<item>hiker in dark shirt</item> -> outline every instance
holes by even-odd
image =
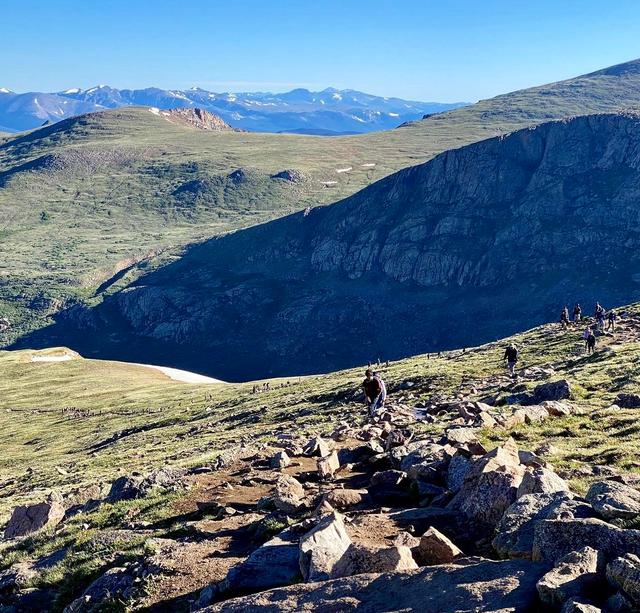
[[[383,408],[386,397],[386,387],[384,382],[378,374],[373,372],[371,369],[367,369],[365,373],[365,379],[362,385],[367,406],[368,405],[369,414],[372,418]]]
[[[591,329],[586,339],[586,349],[588,354],[590,354],[594,353],[595,349],[596,341],[596,337]]]
[[[569,325],[569,313],[568,308],[566,305],[561,312],[560,322],[563,327],[563,328],[567,328]]]
[[[594,316],[596,320],[599,331],[604,331],[605,317],[605,309],[597,301],[595,309]]]
[[[617,318],[617,314],[614,310],[610,310],[607,316],[607,326],[606,330],[608,331],[610,330],[614,332],[615,332],[615,327]]]
[[[516,376],[515,370],[516,364],[518,360],[518,350],[515,345],[512,343],[507,346],[503,359],[507,361],[508,368],[511,376],[514,377]]]
[[[582,310],[580,304],[576,303],[573,310],[573,318],[574,322],[580,322],[582,314]]]

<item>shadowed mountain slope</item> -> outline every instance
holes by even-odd
[[[173,364],[207,372],[228,380],[332,370],[378,358],[395,358],[426,351],[479,343],[551,318],[566,302],[601,300],[608,306],[640,297],[638,202],[640,195],[640,119],[630,114],[609,114],[550,123],[447,152],[426,163],[395,173],[334,206],[322,207],[211,240],[188,250],[182,258],[138,279],[94,310],[73,309],[52,329],[26,340],[26,344],[64,343],[85,352],[165,364],[169,355]]]

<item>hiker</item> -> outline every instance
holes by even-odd
[[[383,408],[386,397],[386,387],[384,382],[378,374],[373,372],[371,369],[367,369],[365,373],[365,379],[362,385],[365,397],[365,401],[368,406],[369,416],[372,417],[376,416]]]
[[[596,338],[592,330],[590,329],[589,328],[589,333],[586,339],[586,349],[588,354],[590,354],[594,353],[595,349],[596,342]]]
[[[563,328],[567,328],[569,325],[569,313],[568,308],[566,305],[561,312],[560,322]]]
[[[599,331],[604,331],[605,313],[605,309],[597,301],[595,308],[594,316],[596,320],[598,327]]]
[[[514,377],[516,376],[515,370],[516,364],[518,360],[518,350],[515,345],[512,343],[506,347],[505,353],[503,359],[507,361],[508,368],[511,376]]]
[[[580,304],[576,303],[573,310],[573,318],[574,322],[580,322],[582,314],[582,310]]]
[[[607,321],[607,331],[612,330],[610,331],[615,332],[615,326],[617,318],[617,316],[616,311],[612,310],[608,312]]]

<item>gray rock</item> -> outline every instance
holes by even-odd
[[[556,417],[565,417],[571,415],[574,411],[573,406],[565,402],[557,401],[549,401],[544,401],[541,406],[542,406],[548,411],[549,415]]]
[[[305,494],[304,489],[300,483],[293,477],[287,474],[283,474],[277,479],[273,500],[275,506],[280,510],[286,512],[295,512],[303,505]]]
[[[564,491],[550,494],[529,494],[521,497],[507,509],[498,525],[492,545],[502,558],[516,558],[531,559],[533,547],[535,526],[538,521],[545,519],[567,519],[593,517],[594,513],[590,505],[574,499],[573,494]]]
[[[316,611],[320,613],[356,611],[360,613],[377,613],[383,611],[418,611],[443,613],[468,611],[502,613],[532,611],[537,601],[536,583],[545,571],[545,566],[519,560],[515,561],[481,561],[467,565],[446,565],[426,567],[419,570],[378,574],[363,574],[320,583],[296,585],[231,600],[208,607],[202,613],[243,613],[247,611],[270,613],[292,613],[302,611]]]
[[[561,613],[602,613],[602,609],[596,606],[587,603],[572,599],[573,600],[566,601],[561,610]]]
[[[580,597],[598,581],[598,552],[590,547],[584,547],[579,550],[570,553],[560,559],[553,568],[542,577],[537,584],[538,593],[542,602],[553,607],[560,607],[565,602],[571,599]]]
[[[552,520],[542,520],[536,523],[534,531],[533,554],[533,560],[549,563],[555,563],[564,556],[584,546],[589,546],[599,551],[601,555],[601,560],[605,562],[626,553],[640,554],[640,530],[622,529],[598,519],[588,518],[586,519]]]
[[[320,436],[316,436],[308,441],[305,445],[303,449],[303,454],[310,457],[314,456],[319,457],[324,457],[328,455],[331,450],[328,443]]]
[[[407,453],[402,459],[400,463],[401,470],[407,471],[413,466],[418,464],[433,467],[435,471],[446,468],[450,458],[455,451],[453,448],[428,441],[414,441],[405,446]]]
[[[535,387],[533,392],[536,402],[565,400],[571,398],[572,392],[570,384],[566,379],[541,384]]]
[[[519,486],[517,492],[517,497],[519,498],[524,495],[538,493],[552,493],[562,491],[569,491],[569,486],[564,480],[554,472],[546,468],[540,467],[533,469],[527,469]]]
[[[292,463],[286,451],[280,451],[273,455],[270,460],[270,467],[274,469],[280,469],[288,467]]]
[[[344,489],[336,489],[329,492],[323,496],[323,501],[325,501],[335,509],[342,510],[354,507],[362,503],[368,493],[346,488]]]
[[[125,500],[130,500],[142,498],[147,494],[148,488],[143,475],[129,475],[120,477],[114,481],[106,498],[107,502],[113,503]]]
[[[548,410],[544,407],[540,405],[535,405],[516,409],[513,413],[513,418],[519,423],[534,424],[546,420],[549,416]]]
[[[29,535],[43,528],[51,528],[56,526],[65,517],[65,509],[61,502],[60,497],[51,495],[46,502],[29,505],[18,506],[14,510],[4,532],[4,538],[9,539]]]
[[[399,571],[407,571],[419,568],[412,556],[411,549],[405,546],[377,547],[361,544],[352,544],[337,562],[332,573],[333,578],[344,577],[367,573],[379,573]]]
[[[522,479],[524,472],[524,467],[519,463],[517,446],[510,438],[502,447],[498,447],[484,456],[474,461],[466,476],[462,486],[447,508],[458,510],[471,519],[483,524],[497,525],[506,509],[516,500],[517,489]]]
[[[471,460],[462,452],[458,451],[451,459],[447,469],[446,482],[447,487],[450,491],[455,493],[461,488],[467,473],[471,465]]]
[[[107,571],[90,585],[79,598],[74,601],[64,609],[64,613],[98,613],[118,603],[122,604],[134,597],[138,590],[139,585],[136,581],[136,574],[126,567],[116,567]]]
[[[606,572],[607,578],[610,584],[624,593],[636,606],[640,606],[640,559],[637,555],[631,554],[627,554],[613,560],[607,565]]]
[[[352,543],[346,531],[342,517],[339,513],[335,512],[322,518],[316,527],[300,538],[299,547],[299,559],[301,574],[306,581],[323,581],[334,577],[334,570],[336,565],[343,556]]]
[[[236,594],[257,592],[294,583],[301,579],[299,560],[299,548],[298,543],[299,535],[293,528],[288,528],[272,538],[250,554],[246,559],[230,569],[226,577],[217,587],[217,592],[221,594],[230,593]]]
[[[415,550],[415,555],[418,562],[422,566],[451,563],[454,559],[463,555],[463,553],[450,539],[433,527],[430,527],[421,538],[418,546]]]
[[[589,501],[597,513],[605,519],[632,519],[640,515],[640,492],[632,487],[612,481],[597,482],[592,484],[587,493],[585,499]]]
[[[340,464],[337,453],[334,449],[332,452],[325,456],[318,459],[317,462],[317,467],[320,478],[323,480],[331,479],[340,467]]]

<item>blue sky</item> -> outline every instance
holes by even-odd
[[[171,0],[89,0],[1,0],[0,5],[0,85],[16,91],[42,90],[53,91],[71,87],[88,87],[103,83],[123,88],[152,86],[175,88],[199,86],[216,91],[270,90],[281,91],[299,86],[315,89],[333,86],[421,100],[471,101],[532,85],[554,81],[640,57],[640,1],[513,0],[415,0],[268,0],[179,2]]]

